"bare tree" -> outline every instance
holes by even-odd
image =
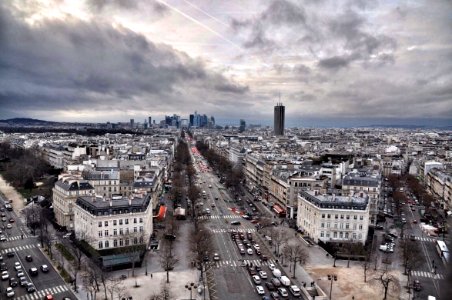
[[[282,246],[288,242],[290,234],[291,233],[289,229],[284,227],[272,227],[270,231],[273,242],[275,246],[275,253],[278,257],[280,254],[280,250],[281,246]]]
[[[365,259],[363,264],[364,280],[365,284],[367,281],[367,273],[370,269],[371,262],[370,261],[370,251],[367,251],[365,255]]]
[[[120,300],[123,293],[125,290],[125,288],[123,280],[118,278],[110,278],[107,283],[107,290],[112,300],[115,298],[115,293],[117,296]]]
[[[404,274],[408,274],[408,270],[411,270],[421,265],[423,260],[421,249],[419,247],[418,243],[415,242],[408,239],[402,239],[400,245],[402,251],[400,253],[402,260],[402,261],[404,268]]]
[[[173,242],[174,241],[165,239],[162,244],[162,248],[160,252],[160,264],[164,270],[167,274],[167,277],[166,282],[169,283],[169,272],[174,269],[175,265],[179,262],[179,260],[173,253]]]
[[[207,270],[210,266],[210,261],[209,257],[212,253],[214,248],[213,249],[212,236],[210,231],[203,227],[198,230],[193,230],[191,234],[190,249],[192,255],[192,259],[193,263],[198,270],[200,270],[202,280],[204,280],[204,275]]]
[[[290,240],[283,248],[283,255],[288,259],[291,264],[293,264],[293,274],[292,278],[296,278],[296,269],[297,263],[304,264],[307,260],[309,256],[308,252],[305,249],[298,241]]]
[[[373,279],[375,280],[382,285],[384,293],[383,300],[386,300],[388,295],[388,292],[391,287],[394,288],[395,288],[396,285],[398,281],[397,281],[396,277],[395,277],[386,271],[384,271],[377,277]]]

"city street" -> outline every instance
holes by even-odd
[[[15,265],[18,262],[27,280],[34,285],[36,291],[28,293],[25,288],[20,286],[20,282],[14,289],[14,295],[13,299],[26,300],[33,300],[42,299],[47,295],[52,295],[58,299],[62,299],[66,297],[69,299],[76,299],[76,298],[49,261],[44,255],[39,248],[38,236],[32,236],[21,219],[17,217],[16,212],[5,210],[7,222],[2,222],[1,226],[6,226],[11,218],[14,219],[11,229],[2,229],[2,235],[6,236],[6,241],[0,243],[1,255],[7,269],[10,278],[16,278],[18,281]],[[1,294],[0,299],[6,299],[5,291],[9,285],[9,279],[1,280]],[[37,275],[31,276],[29,269],[35,267],[39,270]],[[42,272],[41,265],[47,265],[49,270],[47,273]],[[0,207],[4,208],[6,199],[1,196]],[[32,259],[32,262],[26,261],[25,257],[29,255]]]
[[[215,248],[220,257],[219,261],[213,263],[212,269],[214,278],[213,283],[210,287],[211,299],[261,299],[263,295],[258,295],[256,289],[256,284],[254,283],[245,266],[251,264],[255,266],[261,267],[263,271],[267,272],[268,278],[261,283],[265,291],[265,295],[269,295],[270,292],[265,285],[273,277],[268,265],[273,264],[282,271],[283,270],[274,257],[270,246],[263,240],[261,235],[257,234],[255,225],[242,217],[243,213],[231,197],[223,184],[219,183],[219,178],[212,173],[206,166],[206,163],[198,163],[204,159],[198,157],[194,157],[195,164],[199,176],[198,180],[200,189],[206,192],[206,198],[202,200],[204,208],[211,208],[211,214],[198,217],[206,222],[206,227],[210,229],[213,235]],[[259,244],[262,254],[269,257],[268,261],[261,261],[260,257],[253,251],[252,254],[247,254],[241,255],[236,244],[231,238],[231,231],[247,233],[248,232],[252,234],[253,240]],[[231,225],[235,221],[240,222],[240,225]],[[292,298],[289,292],[288,300]]]

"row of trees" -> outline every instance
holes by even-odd
[[[244,179],[243,169],[241,164],[233,165],[228,159],[222,156],[213,150],[209,148],[209,146],[201,141],[197,141],[196,146],[198,150],[201,154],[209,163],[217,173],[222,174],[225,178],[225,186],[238,190],[239,186]]]

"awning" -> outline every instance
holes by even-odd
[[[285,214],[285,211],[280,205],[276,204],[274,205],[273,206],[273,210],[278,214]]]
[[[164,219],[166,214],[167,209],[166,206],[162,205],[161,207],[160,205],[159,211],[157,215],[158,216],[153,216],[158,220],[160,221]]]

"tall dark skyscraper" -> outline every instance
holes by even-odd
[[[244,132],[246,127],[246,121],[242,119],[240,119],[240,123],[239,130],[240,133]]]
[[[285,114],[285,106],[282,105],[282,103],[277,103],[277,104],[274,108],[274,132],[276,136],[283,136],[284,134]]]
[[[148,117],[148,126],[151,127],[152,121],[152,117]]]

